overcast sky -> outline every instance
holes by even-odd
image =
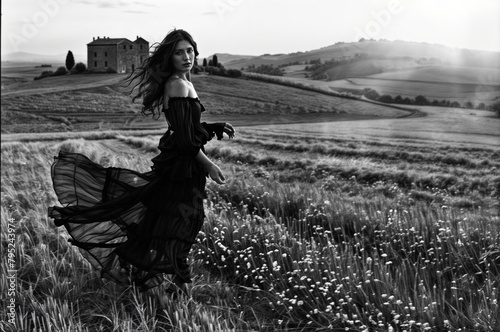
[[[2,0],[1,54],[19,51],[42,54],[65,54],[69,49],[75,54],[86,55],[86,45],[95,37],[127,38],[133,40],[139,35],[151,43],[158,42],[174,27],[188,30],[197,41],[201,58],[217,53],[252,55],[286,53],[316,49],[339,42],[353,42],[362,37],[368,38],[436,43],[461,48],[500,51],[500,1],[496,0],[260,0],[71,0]]]

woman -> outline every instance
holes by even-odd
[[[225,179],[219,167],[206,156],[203,147],[205,143],[216,135],[220,140],[225,132],[230,138],[234,137],[234,128],[228,123],[200,124],[200,117],[204,109],[190,80],[190,71],[198,54],[197,46],[190,34],[182,30],[174,30],[165,37],[141,68],[127,78],[128,83],[136,82],[137,93],[132,100],[143,97],[143,114],[157,116],[164,112],[169,127],[159,142],[160,154],[152,159],[152,171],[145,173],[114,167],[106,168],[94,163],[81,154],[60,152],[51,168],[54,189],[63,207],[50,207],[49,214],[58,226],[65,226],[71,237],[70,241],[81,249],[82,254],[100,271],[102,276],[123,284],[133,283],[142,290],[160,285],[164,279],[164,274],[173,274],[171,287],[167,288],[168,292],[186,291],[185,283],[191,282],[187,256],[203,223],[206,176],[223,185]]]

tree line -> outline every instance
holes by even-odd
[[[283,76],[285,71],[281,68],[277,68],[272,65],[261,64],[257,68],[255,65],[251,65],[247,66],[247,68],[241,70],[243,70],[249,72],[274,76]]]
[[[457,101],[452,101],[443,99],[439,100],[435,99],[431,100],[422,95],[419,95],[414,98],[404,97],[400,95],[394,97],[388,94],[381,95],[375,90],[371,88],[365,88],[362,95],[369,99],[380,102],[408,105],[431,106],[445,107],[462,108],[484,110],[495,111],[500,118],[500,101],[496,101],[494,104],[486,105],[483,101],[476,105],[472,101],[468,101],[462,104]]]
[[[227,69],[219,62],[216,54],[214,54],[212,58],[207,60],[206,58],[203,59],[202,66],[199,66],[196,58],[193,68],[193,73],[196,74],[203,72],[207,73],[211,75],[221,76],[235,78],[240,77],[242,74],[240,70],[234,69]]]
[[[53,71],[43,71],[39,76],[34,78],[34,80],[39,80],[48,77],[65,75],[69,73],[74,74],[79,74],[85,72],[87,68],[85,64],[81,62],[75,64],[75,60],[72,52],[68,51],[65,61],[65,66],[61,66],[57,68],[55,72]]]

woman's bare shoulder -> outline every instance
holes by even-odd
[[[165,94],[167,98],[176,97],[189,97],[190,87],[187,82],[180,78],[170,78],[165,85]]]

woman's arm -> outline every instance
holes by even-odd
[[[218,140],[221,140],[223,137],[223,133],[227,134],[229,138],[234,138],[235,131],[232,125],[228,123],[223,122],[215,123],[209,123],[203,122],[201,124],[210,136],[210,139],[214,137],[216,135]]]
[[[202,164],[207,171],[208,171],[210,178],[219,184],[224,184],[225,179],[219,167],[212,162],[205,154],[201,149],[200,150],[196,156],[195,159]]]

